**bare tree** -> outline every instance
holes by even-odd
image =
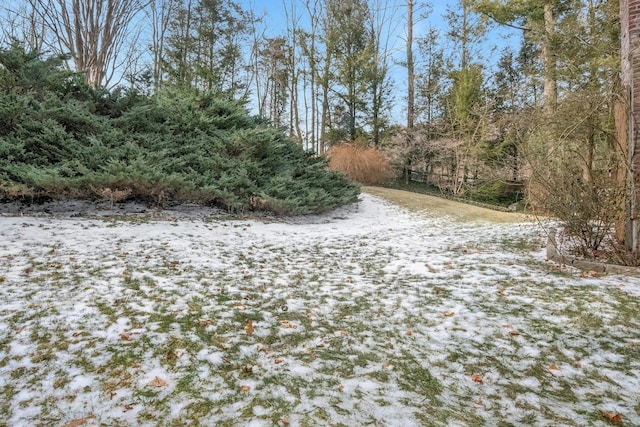
[[[24,45],[25,48],[35,52],[41,52],[46,35],[46,31],[41,20],[37,12],[32,5],[25,1],[23,2],[16,1],[9,6],[0,6],[0,41],[11,43],[17,41]]]
[[[71,52],[75,69],[85,74],[85,81],[93,87],[108,86],[116,74],[117,70],[130,61],[132,53],[135,49],[135,39],[137,35],[133,19],[148,5],[149,0],[29,0],[33,8],[38,11],[44,24],[54,35],[56,43],[61,52]]]
[[[413,51],[413,28],[414,24],[413,13],[413,0],[407,0],[407,35],[406,46],[408,87],[407,102],[407,127],[410,131],[414,127],[415,109],[414,97],[415,95],[415,77]]]
[[[171,15],[177,8],[177,0],[150,0],[147,13],[152,25],[152,35],[151,46],[153,57],[153,81],[154,89],[157,93],[163,82],[163,75],[162,62],[164,57],[165,41],[169,25]]]

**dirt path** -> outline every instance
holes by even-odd
[[[381,197],[415,212],[436,213],[434,214],[446,215],[464,221],[487,221],[501,223],[508,223],[529,222],[534,220],[534,218],[525,214],[496,211],[489,209],[453,201],[433,196],[393,189],[379,187],[365,186],[362,191],[376,196]]]

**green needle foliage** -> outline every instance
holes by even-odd
[[[79,75],[63,70],[61,58],[42,59],[40,55],[26,52],[15,46],[0,52],[0,199],[32,198],[92,198],[114,192],[151,203],[162,204],[171,201],[189,201],[219,206],[235,212],[259,209],[284,214],[305,214],[321,212],[354,201],[359,193],[359,188],[340,174],[326,169],[326,159],[310,155],[280,131],[249,115],[243,105],[212,94],[193,91],[168,91],[148,97],[134,91],[115,90],[111,92],[87,87]]]

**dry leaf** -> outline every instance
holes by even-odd
[[[631,342],[630,341],[629,346],[634,347],[638,346],[638,343],[636,342]]]
[[[483,384],[483,380],[481,376],[479,374],[475,373],[472,375],[472,379],[475,383],[476,382],[480,384]]]
[[[251,390],[251,387],[248,385],[244,385],[241,387],[241,391],[243,392],[247,392]]]
[[[410,336],[412,335],[412,331],[411,330],[407,330],[405,333],[406,336]]]
[[[551,364],[548,369],[551,370],[559,370],[559,367],[557,365],[553,364]]]
[[[607,419],[614,423],[622,423],[622,419],[619,413],[614,413],[602,412],[602,416]]]
[[[443,312],[443,314],[445,317],[453,317],[455,314],[455,312],[451,312],[447,311]]]
[[[211,319],[207,319],[205,320],[198,320],[197,323],[200,326],[208,326],[213,324],[211,323],[213,323]]]
[[[285,360],[281,359],[277,359],[273,362],[276,364],[279,364],[283,362]]]
[[[287,320],[280,320],[279,322],[283,328],[284,327],[286,329],[297,329],[297,325],[296,325],[292,323]]]
[[[340,385],[338,388],[339,391],[342,392],[343,392],[345,387],[344,385]]]
[[[88,420],[87,418],[81,418],[79,419],[73,420],[64,426],[67,427],[77,427],[86,424]]]
[[[477,398],[474,402],[476,404],[481,405],[482,403],[482,402],[481,398]]]
[[[168,386],[168,382],[156,376],[149,384],[150,385],[154,387],[164,387]]]
[[[24,325],[20,327],[16,332],[16,334],[19,334],[27,328],[27,325]]]
[[[517,336],[520,335],[520,332],[514,329],[509,331],[509,335],[513,336]]]
[[[169,360],[175,360],[179,358],[182,354],[183,353],[177,350],[169,350],[171,351],[167,352],[166,358]]]
[[[288,417],[283,417],[281,421],[282,421],[282,422],[285,426],[290,424]]]
[[[254,333],[255,329],[253,323],[251,319],[246,319],[246,323],[244,328],[247,334],[247,335],[251,335]]]
[[[126,405],[122,405],[123,411],[124,412],[125,412],[129,411],[133,409],[133,406],[129,404],[124,404]]]

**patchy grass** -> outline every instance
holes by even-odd
[[[275,222],[233,221],[130,222],[68,219],[0,218],[0,425],[66,425],[82,419],[85,425],[346,425],[610,425],[604,414],[620,414],[625,425],[640,424],[638,393],[640,386],[640,280],[618,276],[582,277],[580,273],[545,261],[536,224],[515,222],[510,214],[507,224],[443,217],[444,211],[424,205],[418,214],[400,210],[377,198],[365,195],[360,203],[326,215]]]

